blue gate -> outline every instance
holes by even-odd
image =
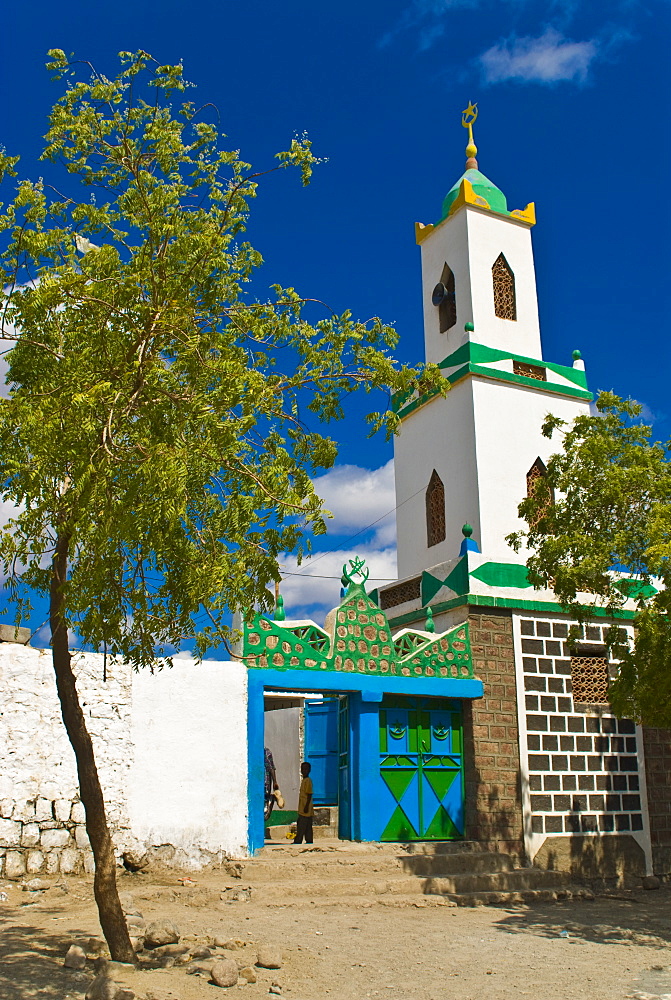
[[[305,701],[305,757],[312,766],[311,776],[313,783],[313,801],[315,805],[336,805],[338,801],[339,759],[338,721],[339,705],[338,698],[315,701]]]

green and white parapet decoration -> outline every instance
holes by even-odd
[[[310,621],[284,621],[282,607],[274,620],[257,613],[244,627],[243,654],[246,664],[252,668],[327,670],[371,675],[414,676],[449,678],[472,678],[474,674],[467,622],[463,623],[441,634],[435,635],[432,614],[428,608],[425,630],[402,629],[393,635],[386,615],[364,589],[369,573],[361,559],[350,560],[350,570],[343,566],[343,583],[347,590],[339,606],[327,616],[324,629]],[[361,582],[355,582],[354,576],[361,576]]]

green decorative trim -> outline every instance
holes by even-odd
[[[587,388],[586,373],[581,370],[515,354],[474,343],[467,342],[438,364],[441,369],[456,368],[444,377],[452,386],[470,374],[527,386],[537,391],[592,401],[594,396]],[[543,367],[549,372],[553,372],[574,384],[570,386],[550,381],[541,382],[539,380],[489,367],[487,362],[510,360]],[[439,394],[439,390],[435,389],[411,400],[411,393],[397,394],[392,398],[392,409],[404,418]]]
[[[618,580],[613,586],[624,596],[633,599],[652,597],[660,591],[651,584],[632,578]]]
[[[251,621],[245,624],[243,636],[243,656],[249,668],[264,669],[351,672],[378,675],[453,678],[473,678],[473,671],[468,626],[461,624],[439,635],[431,633],[429,620],[425,630],[405,630],[401,636],[393,637],[387,616],[365,591],[362,583],[352,582],[349,576],[350,581],[347,593],[336,610],[333,637],[313,623],[294,625],[274,621],[256,613]]]
[[[535,611],[558,614],[567,614],[564,608],[557,602],[492,597],[484,595],[467,594],[432,606],[434,616],[459,607],[478,606],[508,608],[512,610],[529,611]],[[635,618],[635,612],[623,609],[615,612],[607,612],[604,608],[594,607],[592,611],[592,616],[598,618],[632,620]],[[402,627],[420,619],[423,615],[423,609],[419,608],[416,612],[410,612],[389,620],[392,627]]]
[[[505,360],[511,360],[526,364],[541,366],[567,379],[580,388],[587,389],[586,371],[569,366],[561,365],[536,358],[516,354],[473,342],[467,342],[438,364],[440,368],[449,368],[468,362],[474,364],[480,364]]]
[[[421,581],[421,601],[423,606],[427,606],[434,597],[444,585],[457,594],[466,594],[469,589],[469,576],[468,559],[465,555],[458,562],[446,578],[442,580],[423,570]]]
[[[527,588],[531,586],[527,574],[527,570],[524,565],[492,562],[486,562],[470,573],[471,576],[490,586],[499,587]]]

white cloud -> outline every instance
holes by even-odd
[[[10,389],[6,382],[6,378],[8,367],[7,351],[13,347],[13,343],[0,339],[0,397],[7,398],[10,394]]]
[[[283,571],[292,573],[283,578],[281,588],[287,618],[308,618],[317,616],[322,620],[326,612],[338,604],[341,585],[340,581],[343,565],[356,556],[364,558],[370,573],[366,586],[368,590],[396,579],[396,553],[395,546],[380,548],[364,545],[343,549],[325,554],[316,553],[312,559],[306,560],[298,567],[294,557],[284,557],[281,561]]]
[[[487,83],[496,83],[512,80],[550,84],[562,81],[585,82],[590,66],[599,53],[599,48],[595,40],[575,42],[568,39],[555,29],[548,27],[540,37],[525,37],[502,40],[478,57]]]
[[[341,535],[363,531],[370,525],[375,531],[375,546],[381,547],[393,544],[395,540],[395,496],[393,459],[378,469],[368,469],[353,465],[340,465],[314,480],[316,492],[324,501],[326,508],[335,516],[327,521],[328,535]]]
[[[31,640],[31,645],[40,648],[46,648],[50,646],[51,642],[51,632],[49,624],[47,623],[40,627]],[[81,645],[81,641],[74,629],[68,629],[68,643],[70,650],[80,649]]]

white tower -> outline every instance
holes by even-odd
[[[548,363],[542,358],[531,234],[535,219],[533,203],[523,210],[509,211],[504,194],[478,170],[471,128],[478,111],[470,104],[461,121],[469,130],[466,170],[444,199],[441,219],[434,225],[416,225],[416,236],[421,248],[426,358],[438,364],[451,385],[448,396],[420,396],[399,401],[402,428],[395,445],[399,581],[458,558],[464,523],[472,525],[473,533],[468,549],[478,548],[487,565],[524,564],[524,553],[515,554],[505,540],[507,534],[523,527],[516,509],[558,444],[541,436],[542,419],[550,412],[569,421],[587,409],[591,396],[587,390],[583,363],[575,351],[573,367]]]

